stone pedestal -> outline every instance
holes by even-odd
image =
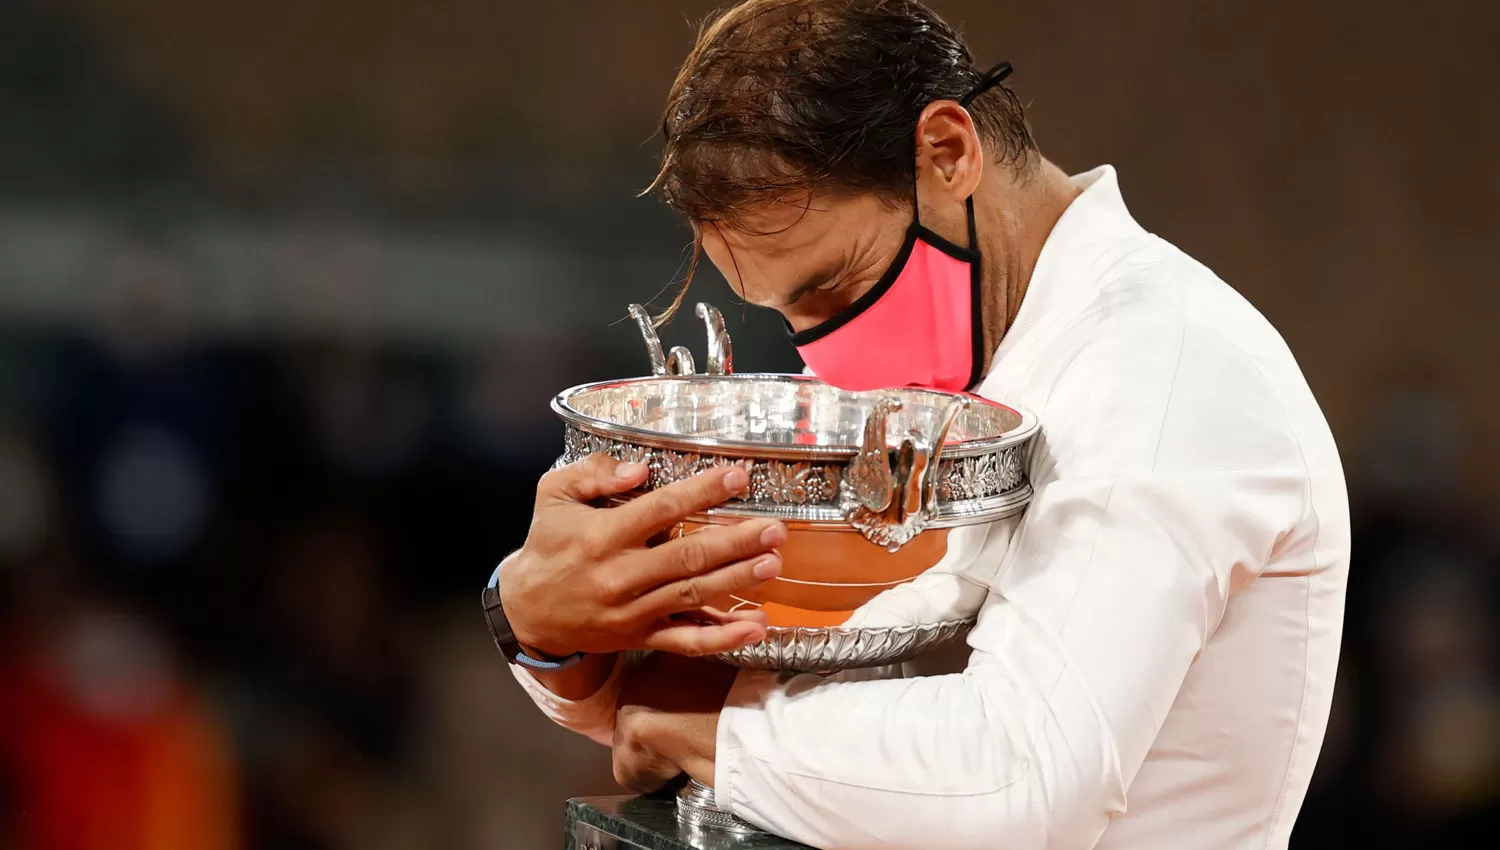
[[[676,797],[608,796],[572,799],[567,802],[565,850],[811,850],[807,846],[765,833],[739,834],[678,823]]]

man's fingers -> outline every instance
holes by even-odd
[[[682,773],[675,765],[651,754],[630,750],[622,750],[617,748],[613,754],[614,774],[617,783],[626,790],[636,794],[653,794],[663,789]]]
[[[725,566],[697,576],[671,582],[648,593],[627,606],[632,618],[638,621],[649,619],[654,616],[668,616],[701,608],[706,604],[746,590],[781,575],[782,559],[775,553],[768,553]]]
[[[561,499],[582,503],[589,503],[603,497],[627,492],[645,483],[647,471],[645,464],[621,462],[604,453],[596,453],[584,459],[549,472],[540,479],[538,486],[538,501]]]
[[[710,607],[705,607],[693,613],[680,616],[698,620],[705,623],[722,624],[733,622],[751,622],[763,625],[768,624],[768,615],[757,607],[744,607],[737,610],[725,611]]]
[[[631,584],[644,589],[705,573],[724,564],[747,560],[772,551],[786,542],[788,533],[783,523],[775,520],[751,520],[728,525],[707,527],[655,547],[631,560],[630,569]]]
[[[703,656],[732,651],[764,639],[767,628],[762,624],[746,621],[735,621],[719,625],[707,625],[691,624],[668,625],[648,635],[645,644],[645,648],[689,656]]]
[[[737,464],[724,467],[715,468],[642,495],[614,509],[620,523],[619,527],[630,540],[639,541],[670,527],[692,515],[719,505],[748,488],[749,476],[745,469]]]
[[[640,723],[651,719],[652,712],[638,706],[622,705],[617,713],[612,746],[614,775],[617,782],[628,790],[642,794],[655,792],[680,774],[680,768],[654,751],[646,740],[641,740]]]

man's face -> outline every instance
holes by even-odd
[[[700,225],[703,250],[735,291],[751,304],[775,309],[785,317],[794,331],[802,331],[828,320],[874,287],[898,254],[912,219],[910,210],[896,207],[871,194],[833,196],[816,194],[769,204],[736,220],[733,226],[708,222]]]

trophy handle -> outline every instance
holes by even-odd
[[[708,340],[706,374],[713,375],[727,375],[733,373],[733,360],[731,340],[726,328],[722,314],[710,304],[699,302],[694,311],[704,321]]]
[[[669,374],[669,365],[653,323],[649,314],[641,304],[629,304],[628,309],[629,315],[634,319],[644,340],[653,376],[663,376]]]
[[[695,362],[690,350],[681,345],[670,348],[666,360],[666,374],[677,376],[691,375],[695,373]]]
[[[928,520],[936,507],[938,477],[940,466],[939,461],[949,433],[957,417],[966,406],[962,399],[953,399],[939,414],[934,434],[930,440],[924,440],[915,453],[913,467],[907,481],[907,490],[904,500],[907,515],[920,514]]]
[[[696,374],[695,361],[689,349],[683,346],[675,346],[665,353],[650,315],[641,304],[630,304],[628,308],[629,315],[635,321],[644,340],[653,376],[683,376]],[[733,372],[732,344],[721,313],[715,308],[705,303],[698,303],[695,312],[705,323],[708,339],[706,375],[727,375]]]
[[[891,507],[895,490],[894,472],[887,448],[887,426],[889,413],[903,409],[901,400],[893,398],[883,398],[875,403],[865,421],[862,443],[858,453],[848,466],[842,478],[842,484],[857,505],[872,513],[884,513]]]
[[[902,403],[896,398],[885,398],[876,403],[866,420],[861,449],[846,470],[840,483],[840,502],[845,518],[870,541],[894,552],[926,529],[934,514],[941,454],[949,432],[966,403],[961,399],[953,399],[940,411],[932,436],[912,429],[893,454],[888,448],[887,430],[889,414],[902,409]]]

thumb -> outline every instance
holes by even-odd
[[[750,620],[736,620],[721,624],[709,625],[691,624],[671,625],[649,634],[644,642],[644,648],[689,656],[705,656],[736,650],[764,639],[766,634],[766,628],[764,624]]]

